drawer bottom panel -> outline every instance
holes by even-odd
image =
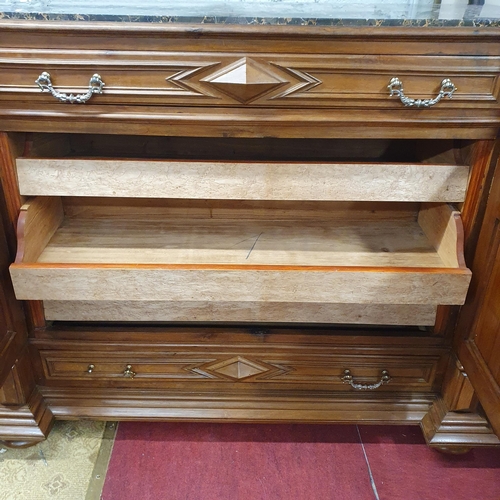
[[[44,301],[45,318],[49,321],[96,321],[127,322],[222,322],[297,323],[403,325],[434,326],[437,306],[426,304],[409,305],[381,304],[349,304],[264,302],[171,302],[161,301],[151,302],[129,301]]]

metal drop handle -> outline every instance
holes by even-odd
[[[453,94],[457,89],[450,79],[447,78],[442,80],[441,84],[441,88],[437,96],[432,99],[413,99],[405,96],[402,81],[396,77],[391,79],[388,88],[390,92],[390,96],[398,96],[405,107],[427,108],[436,104],[444,97],[452,98]]]
[[[387,370],[383,370],[381,373],[381,378],[378,383],[370,384],[361,384],[354,382],[350,369],[344,370],[344,374],[340,377],[343,383],[351,385],[354,389],[359,390],[374,390],[390,382],[391,378]]]
[[[103,88],[105,84],[102,80],[99,74],[95,74],[90,78],[88,91],[84,94],[75,95],[62,93],[53,88],[50,75],[48,72],[42,72],[35,82],[40,88],[42,92],[50,92],[52,96],[61,101],[61,102],[82,104],[86,102],[91,98],[94,93],[102,94]]]
[[[93,372],[95,368],[95,365],[93,364],[89,364],[87,370],[86,370],[89,374]]]
[[[127,378],[134,378],[136,374],[137,373],[132,370],[132,365],[126,365],[125,369],[123,373],[123,376]]]

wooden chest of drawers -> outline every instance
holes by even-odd
[[[24,302],[27,325],[13,368],[5,375],[0,396],[6,407],[29,405],[24,427],[40,432],[0,431],[5,441],[35,441],[48,431],[52,417],[137,418],[204,420],[421,423],[430,445],[495,444],[498,440],[477,409],[477,397],[454,354],[453,339],[459,306],[466,301],[477,244],[498,154],[494,139],[499,129],[500,36],[496,30],[464,30],[342,29],[222,27],[202,28],[109,26],[105,36],[96,24],[1,24],[0,115],[5,234],[11,253],[10,275],[16,297]],[[468,410],[467,423],[451,412],[455,410]]]

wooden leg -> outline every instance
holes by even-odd
[[[429,411],[424,417],[421,422],[421,427],[425,438],[429,446],[451,454],[455,450],[459,453],[467,452],[467,448],[478,446],[499,445],[500,441],[491,428],[487,420],[479,414],[472,412],[462,412],[450,411],[441,397],[434,402]]]
[[[0,441],[0,444],[9,448],[20,449],[30,447],[35,445],[44,440],[42,439],[38,441],[35,440],[31,441],[7,441],[9,440]]]
[[[473,388],[459,360],[452,354],[444,379],[442,389],[442,397],[434,402],[429,411],[421,421],[421,425],[425,439],[430,446],[441,452],[451,454],[459,454],[466,453],[475,446],[499,444],[500,441],[491,428],[487,420],[477,413],[478,402]]]
[[[471,451],[472,447],[462,446],[464,447],[456,446],[437,446],[432,449],[434,449],[440,452],[445,454],[449,454],[458,455],[465,454]]]
[[[27,404],[18,409],[14,409],[0,406],[0,440],[5,446],[21,448],[37,444],[45,439],[48,435],[54,423],[54,417],[52,413],[46,405],[44,400],[37,390],[30,397]]]

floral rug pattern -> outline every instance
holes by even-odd
[[[47,440],[32,447],[23,449],[12,449],[0,446],[0,500],[88,500],[87,491],[95,473],[94,469],[103,440],[103,435],[107,426],[111,428],[117,424],[112,423],[89,421],[57,421]],[[101,479],[98,473],[96,479]]]

